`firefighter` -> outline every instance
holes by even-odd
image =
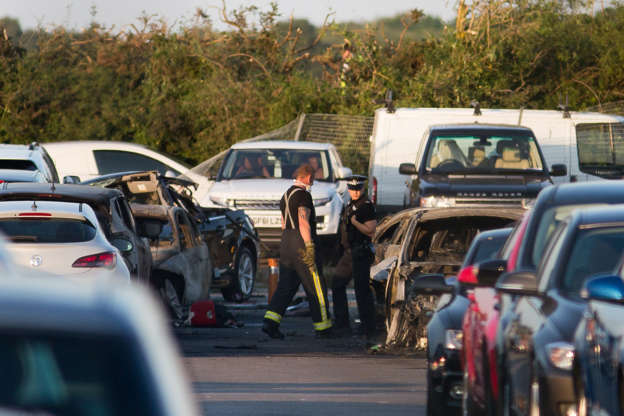
[[[346,287],[350,280],[353,279],[358,311],[363,331],[369,343],[375,342],[376,332],[376,316],[374,299],[369,286],[370,268],[374,258],[374,251],[371,240],[377,226],[375,207],[367,197],[364,188],[366,177],[361,175],[353,175],[347,179],[347,186],[351,199],[350,203],[345,207],[341,220],[341,244],[344,250],[343,256],[337,266],[337,272],[332,283],[332,292],[335,323],[337,328],[350,330],[348,306],[346,292]]]
[[[309,191],[314,181],[314,169],[308,164],[303,164],[296,171],[294,184],[283,195],[280,203],[282,226],[282,236],[280,244],[279,278],[278,285],[265,315],[262,330],[272,338],[284,339],[284,335],[279,329],[280,322],[287,307],[296,293],[300,284],[304,287],[309,303],[314,328],[318,337],[327,337],[331,335],[332,324],[328,311],[327,293],[324,280],[318,273],[320,263],[315,249],[317,243],[315,211],[311,195]]]

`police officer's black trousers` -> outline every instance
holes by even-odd
[[[283,234],[280,253],[280,264],[278,285],[269,306],[264,318],[274,323],[279,324],[287,308],[297,291],[300,284],[304,287],[309,303],[314,329],[320,331],[328,329],[332,326],[328,311],[327,292],[325,281],[318,271],[318,267],[310,268],[301,261],[298,250],[305,248],[297,230],[286,230]]]
[[[351,277],[347,278],[336,276],[332,284],[332,295],[334,315],[335,322],[337,327],[345,327],[349,325],[349,321],[348,302],[346,294],[346,286],[353,277],[355,293],[360,320],[363,328],[367,336],[374,336],[376,328],[376,316],[374,298],[369,286],[369,281],[370,269],[372,262],[372,257],[368,249],[363,247],[352,250],[352,273]]]

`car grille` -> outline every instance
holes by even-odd
[[[511,199],[489,198],[455,198],[455,206],[484,206],[482,205],[507,206],[520,207],[528,200],[524,199]]]
[[[270,210],[276,210],[280,209],[280,200],[258,199],[238,199],[234,201],[235,208],[244,209]]]

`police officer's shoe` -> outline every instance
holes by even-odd
[[[267,334],[270,338],[277,339],[284,339],[285,335],[280,331],[278,325],[277,325],[270,321],[265,321],[262,327],[262,331]]]

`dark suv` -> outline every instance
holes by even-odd
[[[433,207],[469,206],[474,205],[520,206],[535,198],[544,187],[552,184],[551,176],[563,176],[568,173],[565,165],[554,165],[549,173],[538,143],[532,131],[528,128],[517,126],[473,124],[430,126],[427,140],[419,150],[417,158],[418,167],[412,163],[402,163],[399,168],[399,173],[412,175],[408,205],[412,206]]]

